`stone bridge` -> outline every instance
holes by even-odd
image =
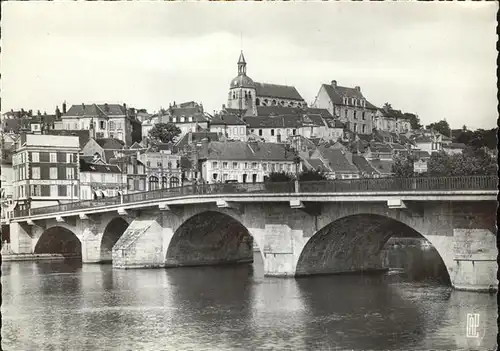
[[[242,193],[211,193],[157,197],[146,201],[128,202],[61,211],[14,218],[10,221],[11,249],[17,253],[64,253],[69,255],[80,254],[84,263],[111,262],[115,268],[171,267],[249,262],[253,259],[253,241],[257,243],[263,259],[265,276],[292,276],[369,271],[382,268],[381,248],[392,235],[413,234],[427,239],[436,249],[448,271],[453,288],[480,291],[497,287],[496,210],[496,190],[463,190],[402,191]]]

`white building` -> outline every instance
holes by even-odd
[[[102,160],[98,159],[94,160],[93,156],[80,156],[80,200],[87,200],[118,196],[127,193],[127,173],[123,171],[116,165],[105,164]]]
[[[209,131],[221,134],[230,140],[247,141],[247,127],[245,122],[237,116],[232,114],[224,114],[226,113],[215,116],[210,120],[209,125]]]
[[[273,172],[280,172],[295,173],[295,169],[294,156],[292,152],[287,152],[284,147],[280,144],[253,142],[246,143],[239,141],[228,141],[226,142],[214,142],[206,143],[202,149],[199,158],[202,163],[201,170],[203,180],[209,183],[215,183],[231,181],[236,181],[242,183],[249,183],[262,182]]]

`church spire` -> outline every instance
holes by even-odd
[[[238,75],[246,75],[246,62],[243,53],[243,51],[241,51],[240,56],[238,62]]]

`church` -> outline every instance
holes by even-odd
[[[295,87],[291,86],[254,82],[246,73],[246,62],[242,51],[237,64],[238,68],[238,76],[231,80],[228,96],[228,101],[226,111],[232,113],[240,114],[257,115],[257,108],[261,106],[264,107],[274,106],[279,107],[288,107],[303,108],[307,107],[306,103]],[[253,113],[249,113],[249,108]]]

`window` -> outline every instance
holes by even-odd
[[[289,164],[287,164],[287,172],[291,172],[291,165]]]
[[[347,109],[343,112],[345,112],[345,118],[348,118],[348,110]]]
[[[141,179],[139,183],[139,189],[140,191],[144,191],[145,189],[145,179]]]
[[[353,118],[356,119],[357,119],[357,111],[353,111]]]
[[[71,153],[67,153],[66,156],[66,163],[71,163],[72,161],[72,155]]]
[[[115,130],[115,122],[111,121],[109,123],[109,129],[111,130]]]
[[[284,171],[284,166],[285,165],[281,164],[279,166],[280,171]]]
[[[252,162],[252,166],[251,164],[252,169],[256,169],[257,167],[257,162]]]
[[[147,161],[146,164],[149,169],[150,166],[150,161]]]
[[[274,136],[275,134],[274,129],[271,129],[271,136]]]
[[[364,110],[362,113],[362,119],[365,120],[366,119],[365,112]]]
[[[268,169],[267,165],[268,167],[267,163],[263,163],[262,166],[263,170],[266,171],[267,171],[267,167]]]
[[[143,174],[144,172],[144,167],[143,165],[139,165],[138,168],[138,172],[139,174]]]
[[[212,162],[212,168],[217,168],[218,164],[217,162]]]
[[[154,190],[158,189],[159,185],[159,179],[155,176],[150,176],[149,179],[149,190]]]
[[[217,173],[213,173],[213,180],[217,180],[218,173],[217,175]]]
[[[53,197],[57,197],[58,195],[58,186],[56,185],[50,185],[50,196]]]
[[[32,170],[32,179],[40,179],[40,167],[33,167]]]
[[[233,129],[233,134],[236,135],[238,134],[238,129],[239,128],[235,127]]]
[[[31,185],[31,196],[41,196],[41,190],[39,185]]]
[[[353,125],[353,131],[356,132],[357,132],[357,125],[355,122]]]
[[[162,162],[157,162],[157,167],[161,167],[160,168],[162,167]]]
[[[171,189],[172,187],[176,187],[180,186],[179,178],[178,178],[174,176],[170,178],[170,185]]]
[[[240,134],[243,135],[245,134],[244,127],[240,127]]]
[[[67,167],[66,170],[66,179],[74,179],[74,168],[70,167]]]
[[[57,163],[57,157],[56,153],[50,153],[50,162],[53,163]]]
[[[223,179],[225,182],[228,178],[228,174],[223,174]]]
[[[248,168],[248,164],[246,161],[244,164],[244,169],[247,169]]]
[[[132,174],[134,173],[134,169],[133,165],[127,165],[127,172],[128,174]]]
[[[366,125],[363,124],[362,127],[362,133],[366,133]]]
[[[227,169],[228,167],[228,162],[223,162],[223,164],[222,164],[224,169]]]
[[[100,121],[99,124],[101,130],[104,130],[105,128],[105,121]]]
[[[263,135],[262,130],[263,129],[259,129],[258,134],[260,136],[262,136]]]
[[[57,179],[58,177],[57,168],[55,167],[51,167],[50,170],[50,179]]]
[[[40,162],[39,159],[39,153],[37,152],[32,152],[32,162],[36,163]]]
[[[167,164],[167,168],[170,169],[172,168],[172,163],[169,161]]]
[[[161,185],[162,189],[168,188],[167,187],[168,182],[167,177],[163,176],[162,179],[162,183]]]
[[[292,131],[292,135],[294,135],[295,137],[296,133],[296,129],[293,129]]]
[[[274,163],[270,165],[270,171],[273,172],[275,171],[275,164]]]

